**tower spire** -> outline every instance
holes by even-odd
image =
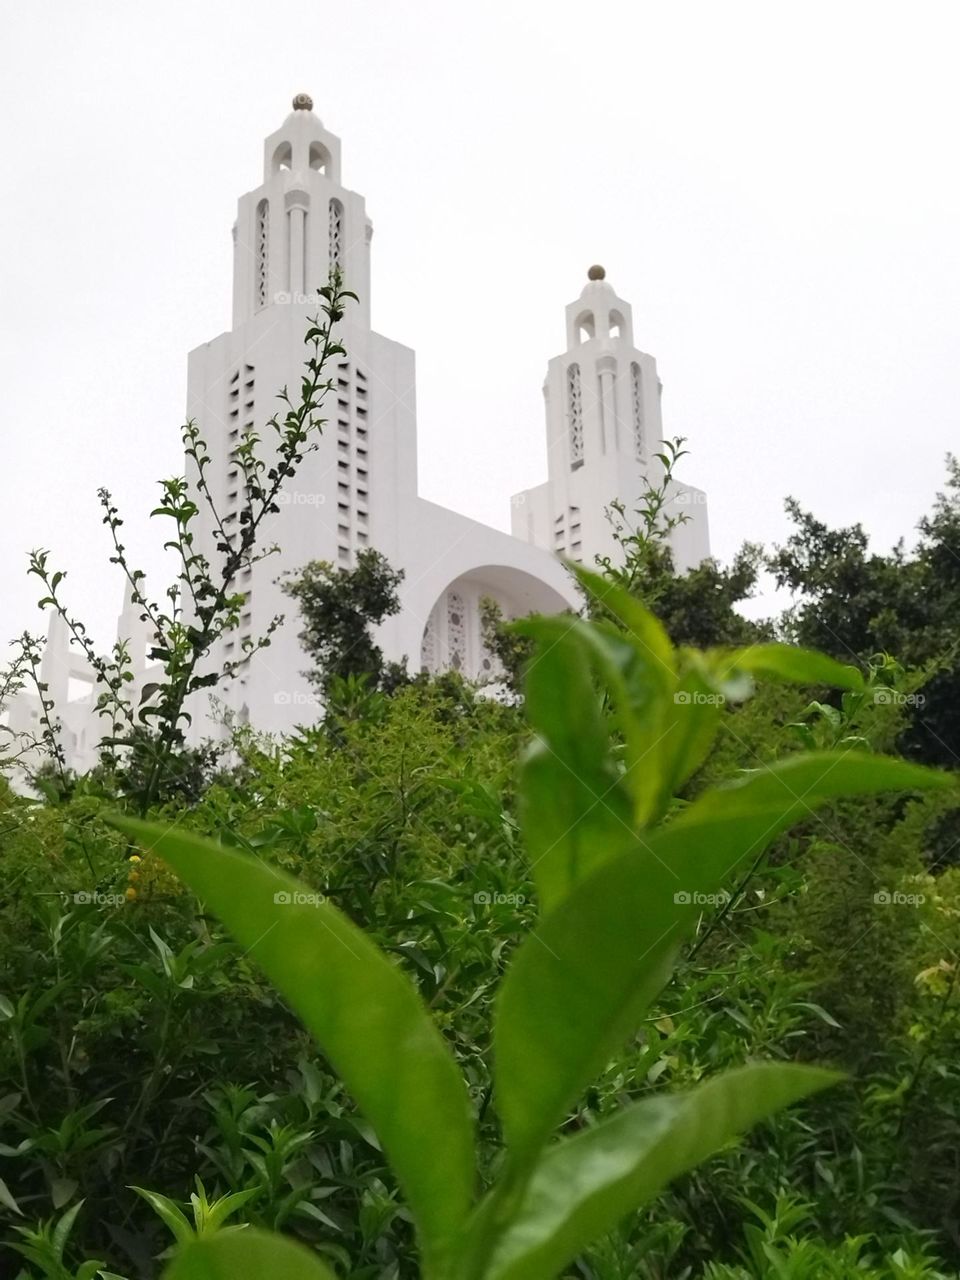
[[[235,328],[272,306],[293,303],[315,308],[318,289],[326,284],[331,269],[340,268],[347,286],[361,299],[354,313],[364,324],[369,323],[371,225],[366,216],[362,197],[344,188],[341,179],[341,142],[314,113],[312,96],[303,91],[292,98],[291,109],[279,128],[265,139],[263,155],[263,179],[259,187],[240,198],[234,234],[234,294],[233,323]]]

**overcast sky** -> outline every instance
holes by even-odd
[[[417,350],[421,493],[493,525],[509,527],[509,495],[546,477],[541,386],[548,358],[563,348],[563,306],[578,294],[592,261],[633,306],[636,343],[659,360],[666,432],[690,439],[681,477],[708,490],[713,552],[726,560],[745,538],[773,544],[788,533],[782,501],[789,492],[830,523],[863,522],[881,550],[911,531],[943,483],[945,451],[957,447],[960,326],[959,8],[956,3],[797,2],[439,3],[213,0],[156,4],[50,0],[45,5],[4,5],[0,63],[2,199],[0,410],[4,510],[0,546],[0,639],[44,624],[32,607],[40,587],[23,576],[27,549],[43,545],[69,574],[66,593],[106,640],[121,601],[94,495],[102,483],[114,489],[142,566],[157,569],[160,529],[145,522],[159,477],[178,471],[187,351],[230,327],[231,226],[238,195],[260,183],[262,139],[285,119],[294,92],[308,91],[324,124],[342,138],[344,184],[364,194],[374,225],[373,326]]]

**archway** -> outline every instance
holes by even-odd
[[[502,565],[487,565],[474,568],[451,580],[436,599],[423,629],[419,657],[421,669],[434,673],[454,669],[470,680],[496,680],[498,673],[496,661],[483,644],[481,625],[481,604],[484,599],[494,600],[506,619],[523,617],[531,613],[555,614],[570,608],[570,601],[549,585],[525,571]]]

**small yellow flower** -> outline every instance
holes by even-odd
[[[136,864],[141,862],[140,856],[134,854],[129,857],[129,862]]]
[[[133,901],[137,896],[137,891],[135,887],[129,886],[125,892],[125,896],[128,901]]]
[[[139,880],[140,876],[140,871],[134,868],[130,870],[128,874],[128,878],[131,882],[135,882]]]

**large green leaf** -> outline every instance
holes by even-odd
[[[675,795],[707,757],[715,739],[723,707],[728,698],[739,698],[749,691],[749,679],[714,669],[699,651],[683,650],[680,655],[682,667],[665,710],[662,733],[658,747],[660,762],[656,787],[650,789],[642,815],[644,825],[650,825],[663,817]]]
[[[608,580],[601,575],[578,564],[568,563],[569,567],[585,591],[614,617],[630,636],[635,646],[642,652],[657,680],[662,678],[666,686],[672,685],[675,663],[672,645],[662,623],[637,599],[619,585]]]
[[[162,1280],[335,1280],[334,1274],[310,1250],[288,1238],[249,1228],[239,1229],[234,1228],[199,1237],[180,1248],[163,1273]]]
[[[526,714],[539,739],[525,757],[520,790],[521,817],[542,911],[550,912],[572,887],[631,839],[636,824],[646,822],[663,788],[661,746],[675,678],[672,649],[658,621],[620,589],[611,587],[605,604],[630,618],[636,630],[628,632],[610,622],[588,622],[571,616],[529,618],[514,624],[514,629],[535,639],[538,646],[527,672]],[[614,726],[620,729],[623,746],[615,756],[609,737]],[[610,703],[610,715],[602,709],[600,690]],[[577,573],[587,584],[597,577],[581,570]]]
[[[519,1161],[529,1160],[565,1116],[567,1109],[633,1030],[645,1008],[669,978],[681,942],[695,926],[703,904],[747,858],[755,858],[779,832],[832,797],[892,790],[955,785],[950,776],[889,759],[849,751],[794,757],[705,794],[674,821],[640,837],[635,845],[598,869],[521,944],[501,986],[495,1012],[495,1079],[498,1104],[508,1145]]]
[[[864,687],[863,675],[855,666],[841,663],[820,652],[780,643],[766,643],[731,652],[725,659],[730,667],[753,674],[773,677],[800,684],[821,685],[857,691]]]
[[[840,1079],[837,1074],[813,1068],[775,1064],[755,1064],[725,1073],[686,1093],[657,1096],[625,1108],[595,1128],[549,1147],[540,1160],[511,1222],[496,1247],[485,1280],[538,1280],[558,1274],[587,1244],[613,1228],[620,1219],[659,1193],[670,1180],[700,1163],[742,1132],[785,1106]]]
[[[543,912],[550,911],[611,847],[623,847],[632,837],[631,805],[610,750],[609,730],[602,713],[576,619],[562,617],[526,619],[523,630],[538,639],[539,648],[528,668],[526,686],[526,714],[538,737],[525,751],[521,764],[519,811],[528,855]]]
[[[449,1050],[409,981],[345,915],[290,877],[256,859],[213,844],[183,831],[119,818],[114,825],[149,848],[155,849],[225,924],[298,1013],[340,1075],[379,1136],[420,1227],[426,1258],[440,1258],[466,1217],[472,1197],[474,1176],[473,1125],[466,1087]]]
[[[677,657],[665,630],[659,620],[624,588],[581,566],[569,566],[585,591],[611,616],[615,623],[582,623],[584,643],[593,649],[596,668],[610,695],[626,746],[625,784],[632,795],[635,825],[648,825],[657,810],[660,798],[668,784],[670,759],[661,746],[670,735],[677,680]]]

